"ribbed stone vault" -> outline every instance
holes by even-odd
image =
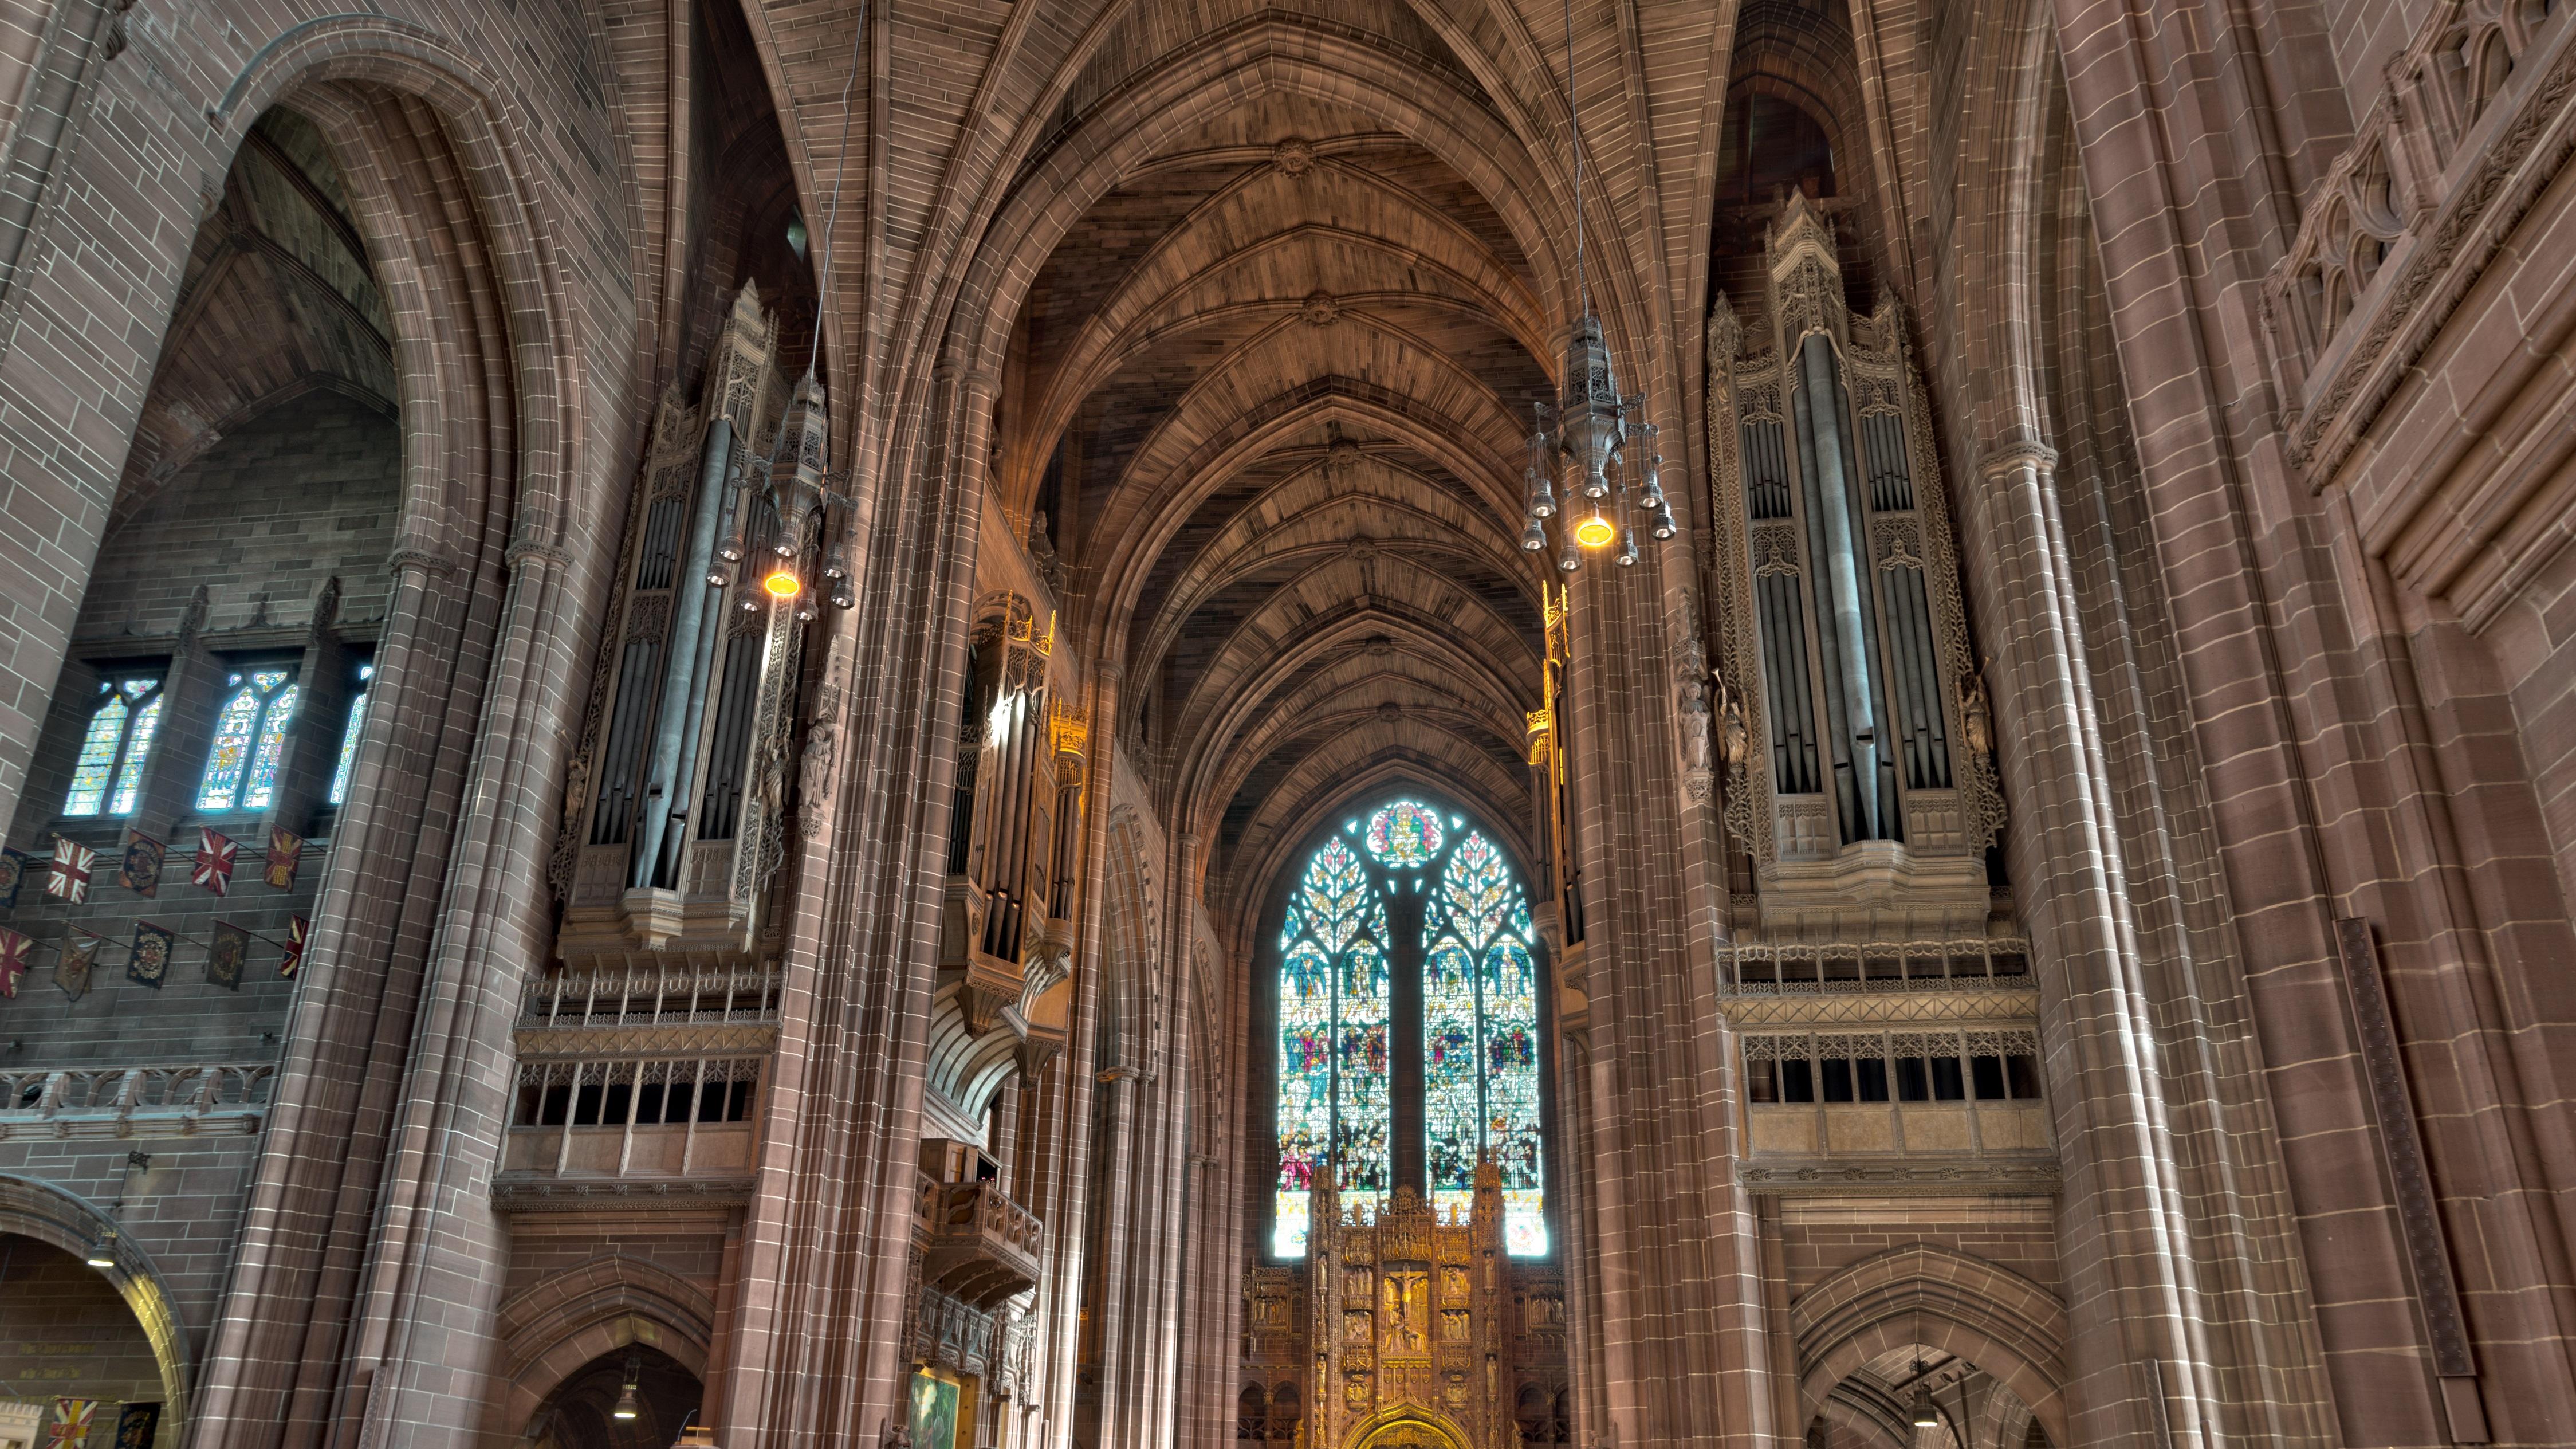
[[[1249,100],[1140,163],[1073,222],[1031,285],[1015,339],[998,448],[1004,510],[1059,552],[1082,633],[1124,668],[1120,728],[1173,823],[1209,849],[1211,903],[1253,910],[1294,843],[1361,789],[1431,788],[1474,806],[1527,852],[1526,715],[1540,706],[1545,561],[1517,547],[1530,401],[1550,389],[1549,324],[1532,266],[1500,212],[1458,169],[1359,109],[1276,92]]]

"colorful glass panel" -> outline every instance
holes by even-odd
[[[88,725],[62,813],[67,816],[123,815],[133,813],[139,793],[142,772],[161,713],[160,679],[148,676],[100,682],[100,700]]]
[[[1445,835],[1437,813],[1412,801],[1399,801],[1377,810],[1370,818],[1365,839],[1370,856],[1389,867],[1412,867],[1422,865],[1440,852]]]
[[[291,718],[296,692],[291,669],[269,669],[231,676],[234,691],[221,708],[196,803],[199,810],[263,809],[273,798],[276,772],[283,755],[284,733]]]
[[[1480,1155],[1496,1162],[1503,1187],[1506,1249],[1514,1256],[1538,1256],[1547,1252],[1539,1101],[1537,994],[1527,897],[1498,847],[1480,832],[1468,831],[1450,854],[1425,914],[1426,1162],[1434,1207],[1463,1216],[1472,1206],[1474,1165]]]
[[[345,804],[353,773],[355,759],[369,697],[373,669],[371,664],[359,668],[357,676],[360,686],[349,707],[328,799],[335,806]]]
[[[1280,1048],[1277,1135],[1279,1150],[1273,1249],[1282,1258],[1304,1255],[1314,1174],[1330,1154],[1341,1199],[1372,1209],[1382,1200],[1391,1176],[1391,1111],[1387,1036],[1391,1006],[1384,905],[1358,854],[1336,837],[1312,856],[1283,921],[1279,1009]]]
[[[1445,933],[1427,946],[1424,966],[1425,1122],[1426,1173],[1432,1202],[1443,1218],[1464,1215],[1471,1206],[1480,1129],[1481,1107],[1474,958],[1454,934]]]

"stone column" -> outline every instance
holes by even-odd
[[[2213,1397],[2199,1324],[2201,1313],[2165,1118],[2160,1043],[2136,949],[2066,542],[2054,499],[2056,454],[2042,444],[2017,440],[1988,453],[1967,503],[1968,530],[1983,542],[1972,553],[1991,646],[2001,770],[2013,808],[2008,860],[2030,931],[2041,1000],[2043,1063],[2064,1175],[2058,1234],[2072,1329],[2068,1407],[2081,1443],[2186,1446],[2204,1444]]]

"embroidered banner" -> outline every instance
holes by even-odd
[[[56,835],[47,886],[48,896],[76,904],[88,901],[96,852],[66,837]]]
[[[29,865],[29,857],[23,852],[13,849],[0,848],[0,909],[13,909],[17,907],[19,891],[25,879]]]
[[[145,921],[137,921],[127,972],[129,981],[158,990],[165,984],[174,951],[175,932]]]
[[[120,884],[138,895],[152,897],[157,895],[157,885],[166,851],[164,843],[129,827],[127,832],[123,863],[119,873]]]
[[[295,883],[305,838],[278,826],[271,826],[264,879],[270,887],[281,890],[291,890]]]
[[[192,883],[220,897],[226,895],[235,868],[238,848],[236,843],[221,832],[209,827],[200,826],[200,845],[195,855],[192,871]]]
[[[213,924],[206,973],[207,982],[230,989],[238,989],[248,957],[251,934],[242,928],[219,920]]]
[[[122,1406],[116,1427],[114,1449],[151,1449],[162,1406],[159,1402],[129,1402]]]
[[[76,933],[65,937],[58,947],[61,954],[54,972],[54,981],[72,1000],[77,1001],[90,989],[93,969],[100,944],[99,938]]]

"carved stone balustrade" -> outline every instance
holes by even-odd
[[[998,1182],[942,1182],[925,1176],[920,1183],[915,1231],[924,1251],[924,1283],[985,1312],[1035,1285],[1040,1267],[1042,1225],[1037,1217],[1009,1198]]]
[[[271,1099],[275,1065],[265,1064],[195,1064],[0,1071],[0,1140],[35,1135],[58,1137],[105,1137],[131,1135],[137,1124],[150,1124],[154,1135],[198,1136],[255,1135]]]

